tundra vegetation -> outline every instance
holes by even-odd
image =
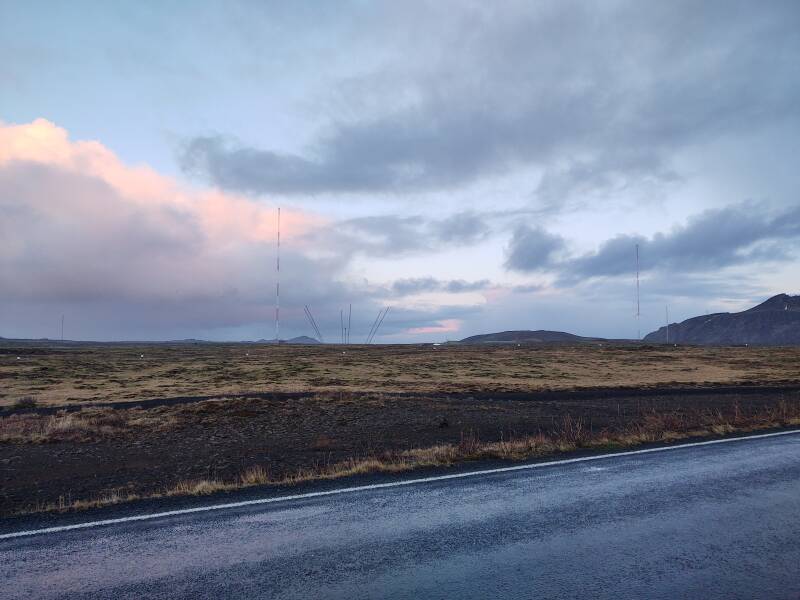
[[[311,480],[449,466],[471,460],[527,460],[580,450],[593,451],[800,425],[800,350],[795,348],[707,348],[593,344],[526,346],[357,346],[342,348],[221,344],[128,346],[122,345],[5,344],[0,355],[0,376],[3,382],[0,415],[0,515],[43,510],[70,510],[159,496],[222,493],[249,486],[297,485]]]
[[[312,346],[225,344],[84,345],[0,342],[0,407],[26,401],[46,406],[82,403],[125,401],[183,396],[218,396],[256,392],[338,391],[361,392],[412,392],[529,391],[682,385],[777,384],[796,381],[800,370],[800,347],[707,347],[615,344],[475,345],[449,345],[348,346],[344,355],[341,345]]]

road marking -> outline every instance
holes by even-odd
[[[596,455],[472,471],[391,482],[341,488],[329,490],[212,505],[102,520],[9,533],[0,535],[0,540],[16,538],[124,523],[197,513],[321,497],[388,488],[400,487],[432,482],[525,470],[602,460],[613,458],[661,452],[696,447],[798,434],[799,430],[794,430],[712,440],[614,453]]]

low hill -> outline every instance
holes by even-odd
[[[317,339],[306,336],[298,336],[287,340],[287,343],[292,344],[321,344]]]
[[[800,296],[792,296],[785,294],[779,294],[752,308],[738,313],[718,313],[690,318],[680,323],[670,324],[650,333],[643,338],[645,342],[664,343],[668,341],[672,343],[725,345],[730,344],[774,345],[800,345]]]
[[[603,341],[603,338],[596,338],[584,337],[564,332],[544,330],[538,330],[534,331],[526,330],[521,330],[517,331],[507,331],[495,333],[476,335],[465,338],[459,343],[470,344],[486,344],[537,343],[570,342],[574,343],[581,342],[592,342]]]
[[[312,345],[321,343],[317,339],[306,336],[300,336],[289,339],[281,339],[279,344],[305,344]],[[262,339],[258,340],[254,343],[265,344],[275,344],[276,342],[275,338],[267,340],[268,339]]]

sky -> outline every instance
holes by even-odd
[[[302,307],[309,305],[327,342],[340,340],[340,311],[353,309],[351,341],[363,341],[380,308],[391,307],[376,342],[436,342],[509,329],[551,329],[592,336],[635,338],[663,325],[703,313],[743,310],[777,293],[799,294],[800,196],[800,4],[793,1],[539,1],[277,2],[49,2],[0,0],[0,337],[60,338],[63,315],[65,338],[87,340],[274,339],[278,206],[281,210],[281,338],[313,334]],[[636,317],[636,245],[640,254],[640,318]]]

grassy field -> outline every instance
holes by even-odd
[[[583,449],[616,448],[695,437],[800,425],[800,350],[795,348],[708,348],[620,345],[470,346],[386,346],[318,347],[215,344],[147,345],[72,345],[2,342],[0,348],[0,516],[26,511],[75,509],[149,497],[229,491],[243,486],[282,484],[376,472],[394,472],[481,459],[520,460]],[[134,405],[120,402],[189,396],[185,400]]]
[[[287,391],[416,392],[525,391],[690,385],[778,384],[797,381],[800,371],[800,348],[713,347],[707,348],[622,345],[555,345],[511,347],[487,346],[285,346],[222,344],[142,345],[65,345],[41,343],[12,344],[0,342],[0,408],[27,398],[44,405],[90,402],[109,402],[181,396],[219,396],[252,392]]]

